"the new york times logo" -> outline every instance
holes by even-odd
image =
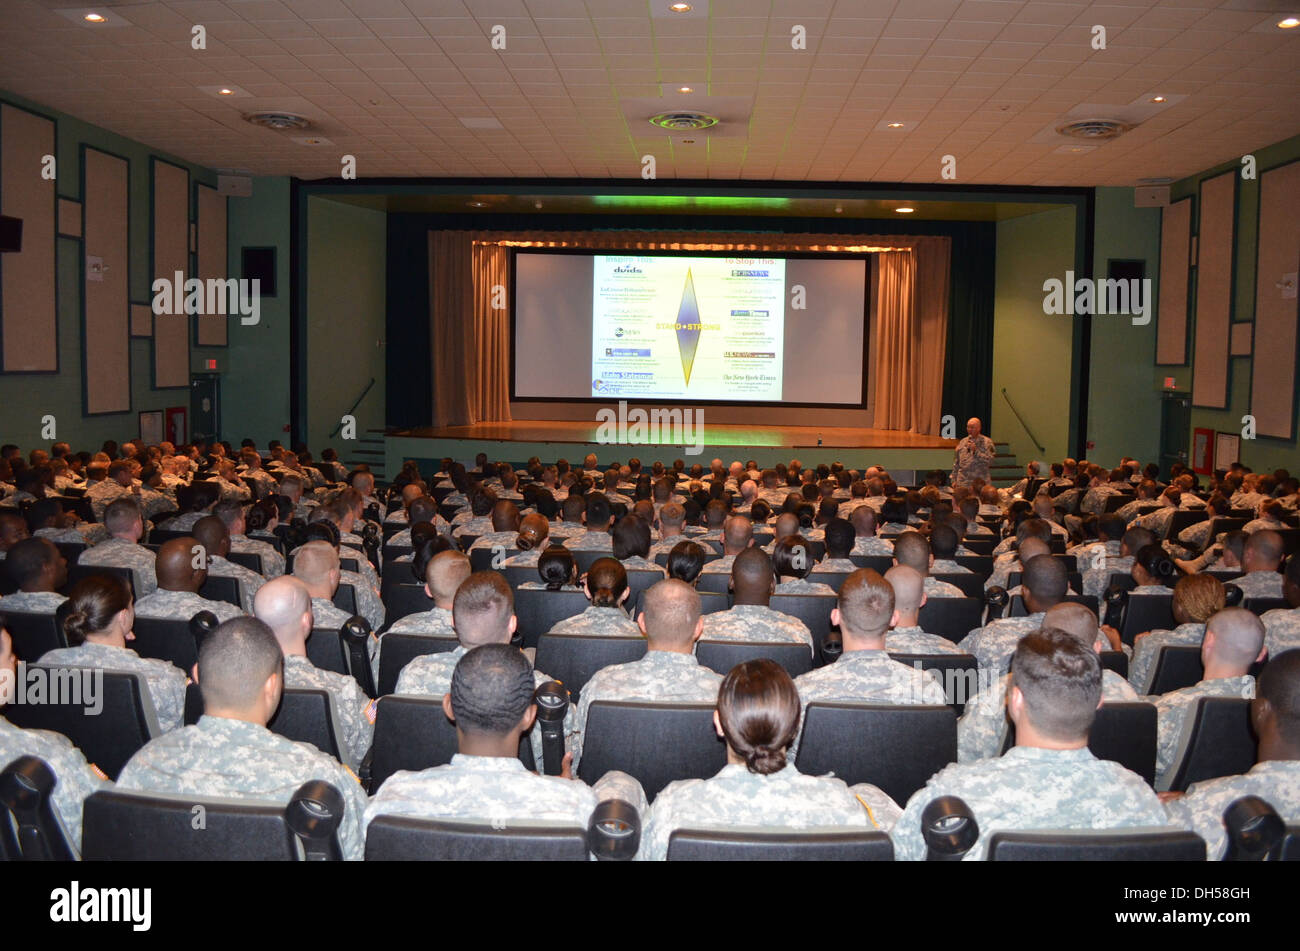
[[[130,922],[133,930],[138,932],[151,930],[151,888],[82,888],[75,879],[68,888],[56,888],[51,893],[50,920],[57,923],[107,923]]]

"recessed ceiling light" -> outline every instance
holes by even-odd
[[[489,206],[486,202],[474,200],[467,203],[469,207],[478,208],[484,208]]]
[[[680,140],[681,145],[692,145],[696,143],[696,140],[693,138],[685,138]]]
[[[1294,17],[1287,17],[1277,23],[1277,27],[1283,29],[1292,29],[1300,25],[1300,18]]]
[[[534,202],[534,208],[540,211],[543,207],[543,203],[539,200]]]
[[[891,129],[899,129],[904,127],[904,123],[900,122],[892,122],[887,124],[887,127]]]
[[[677,2],[670,5],[669,9],[675,13],[686,13],[692,11],[692,5],[684,2]]]
[[[91,12],[84,15],[85,20],[92,23],[101,23],[106,22],[105,17],[96,13]]]
[[[1158,95],[1151,98],[1151,102],[1156,103],[1163,103],[1167,101],[1166,96]]]
[[[837,204],[834,208],[834,212],[838,214],[842,213],[843,209],[841,205]]]
[[[916,210],[912,207],[908,206],[903,206],[895,209],[896,213],[907,214],[912,213]]]
[[[678,88],[678,93],[689,93],[693,92],[693,88],[689,86],[682,86]]]
[[[234,90],[227,87],[223,87],[218,90],[218,94],[224,96],[229,96],[234,95]]]

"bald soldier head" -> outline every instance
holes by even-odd
[[[849,520],[855,530],[857,538],[869,538],[875,536],[877,520],[875,511],[869,505],[860,505],[850,513]]]
[[[638,626],[647,639],[647,650],[690,654],[703,629],[700,599],[694,588],[679,579],[666,579],[655,584],[644,593],[642,609],[637,620]]]
[[[462,584],[472,573],[470,559],[463,553],[453,550],[446,550],[439,553],[429,560],[425,572],[425,590],[427,595],[434,600],[436,606],[448,610],[452,610],[456,593]]]
[[[494,532],[518,532],[520,519],[519,511],[514,502],[507,499],[496,501],[491,512],[491,519]]]
[[[724,555],[737,555],[751,545],[753,538],[753,523],[747,516],[737,514],[729,516],[724,522],[722,530],[722,539],[724,550]]]
[[[1251,665],[1264,659],[1266,652],[1264,646],[1265,629],[1260,617],[1241,607],[1230,607],[1218,612],[1207,621],[1201,652],[1205,680],[1240,677],[1248,673]]]
[[[928,541],[921,533],[914,531],[905,531],[894,542],[894,563],[912,568],[924,576],[928,574],[933,558]]]
[[[1073,637],[1081,644],[1099,652],[1108,648],[1108,644],[1099,631],[1096,614],[1085,606],[1079,603],[1063,601],[1051,607],[1045,612],[1041,629],[1061,631]]]
[[[1040,554],[1029,559],[1022,567],[1023,598],[1027,611],[1034,613],[1044,612],[1049,608],[1063,601],[1068,591],[1068,574],[1064,564],[1049,554]]]
[[[222,623],[202,641],[198,654],[197,673],[206,716],[244,720],[264,727],[279,706],[283,685],[283,654],[273,633],[265,623],[252,617],[237,617]]]
[[[885,636],[895,611],[895,595],[891,584],[874,570],[864,568],[851,573],[841,585],[837,605],[831,612],[831,624],[840,626],[844,653],[859,650],[884,650]]]
[[[1049,543],[1038,537],[1030,537],[1023,540],[1017,547],[1017,556],[1022,566],[1029,560],[1040,555],[1050,555],[1051,548]]]
[[[731,576],[734,604],[768,605],[775,583],[771,559],[762,548],[752,547],[741,551],[733,560]]]
[[[890,628],[903,628],[917,626],[919,610],[926,602],[926,596],[924,592],[924,575],[907,565],[896,565],[888,570],[883,576],[894,592],[894,610],[890,622]]]
[[[452,608],[453,624],[460,644],[469,649],[485,644],[502,644],[511,641],[517,623],[513,608],[513,593],[501,574],[490,571],[474,572],[462,582],[454,595]]]
[[[205,567],[194,567],[206,563],[206,558],[196,557],[204,551],[195,538],[187,536],[169,540],[161,546],[156,556],[155,569],[159,589],[197,593],[206,580],[207,574]]]
[[[306,642],[311,633],[313,622],[311,595],[306,585],[299,579],[289,576],[280,576],[269,581],[260,588],[254,599],[254,616],[270,628],[285,656],[306,656]]]
[[[298,549],[293,559],[293,575],[306,585],[312,598],[318,598],[328,601],[333,598],[341,577],[341,572],[338,551],[329,542],[318,540],[309,542]]]
[[[774,526],[774,540],[778,541],[782,538],[798,534],[800,526],[798,516],[791,512],[784,512],[777,517]]]
[[[224,557],[229,554],[230,546],[229,532],[224,522],[217,516],[211,515],[200,519],[193,526],[192,533],[195,538],[204,549],[209,557],[216,556]]]
[[[1282,537],[1277,531],[1266,529],[1253,532],[1246,541],[1242,556],[1242,566],[1247,573],[1257,571],[1277,572],[1285,549]]]

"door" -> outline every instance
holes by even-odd
[[[220,424],[219,411],[219,377],[214,374],[194,376],[191,382],[191,404],[190,408],[191,442],[196,442],[201,439],[218,437]]]
[[[1160,465],[1162,478],[1168,480],[1171,465],[1177,461],[1189,466],[1188,450],[1189,444],[1191,403],[1189,395],[1185,393],[1165,392],[1162,401],[1161,448]]]

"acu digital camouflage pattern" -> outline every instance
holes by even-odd
[[[102,669],[106,671],[121,671],[138,673],[144,676],[160,727],[165,732],[180,728],[183,722],[185,692],[188,679],[182,671],[168,661],[141,657],[133,649],[86,642],[79,646],[52,650],[46,653],[38,662],[45,666],[60,666]]]
[[[52,805],[72,845],[79,851],[81,846],[83,802],[90,794],[112,786],[111,782],[92,771],[83,754],[63,735],[49,731],[20,729],[0,715],[0,770],[26,754],[38,757],[52,769],[57,781],[52,794]]]
[[[1245,774],[1215,779],[1191,785],[1186,795],[1165,804],[1170,821],[1199,835],[1207,844],[1207,860],[1223,859],[1228,845],[1227,833],[1223,823],[1223,814],[1232,802],[1244,796],[1258,796],[1274,808],[1282,819],[1289,825],[1300,823],[1300,760],[1260,762]]]

